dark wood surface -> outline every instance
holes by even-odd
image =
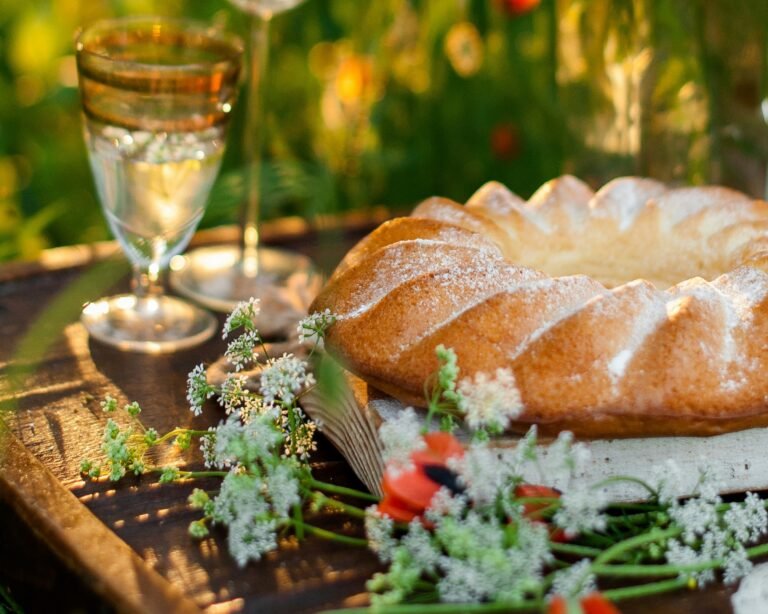
[[[120,352],[89,340],[77,317],[81,303],[104,294],[104,280],[115,281],[121,269],[96,266],[115,246],[105,245],[88,248],[53,250],[38,263],[6,265],[0,269],[0,406],[12,434],[0,432],[0,585],[10,585],[25,611],[35,611],[56,604],[52,611],[177,611],[316,612],[327,608],[366,604],[365,582],[379,567],[374,556],[363,550],[309,538],[299,546],[293,539],[284,539],[280,550],[240,570],[226,552],[226,533],[215,529],[211,538],[198,542],[187,536],[187,525],[197,516],[185,504],[194,483],[158,486],[153,478],[127,479],[119,483],[83,481],[78,472],[82,457],[97,457],[105,420],[98,404],[108,393],[122,402],[137,400],[143,407],[143,421],[161,432],[177,426],[207,427],[222,418],[213,406],[197,419],[188,411],[185,396],[186,374],[198,363],[215,361],[225,348],[218,336],[200,348],[167,356],[148,356]],[[269,241],[309,254],[327,271],[368,227],[365,221],[347,220],[343,227],[316,232],[284,224],[265,229]],[[718,586],[703,590],[622,603],[623,612],[730,612],[728,589]],[[314,469],[320,479],[341,484],[360,486],[345,460],[322,438]],[[354,534],[360,529],[340,515],[327,513],[312,518],[314,524]],[[231,229],[202,236],[203,242],[233,239]],[[125,289],[125,279],[118,280],[112,289]]]

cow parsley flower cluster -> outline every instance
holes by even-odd
[[[443,494],[442,511],[450,509],[452,513],[429,514],[428,519],[431,525],[428,529],[418,518],[409,523],[404,533],[396,535],[394,524],[374,508],[369,509],[366,521],[369,541],[383,562],[390,564],[389,571],[374,575],[368,586],[373,593],[372,604],[379,605],[398,603],[419,594],[419,585],[425,585],[425,578],[437,578],[434,587],[441,601],[455,603],[477,603],[488,601],[519,604],[532,595],[542,578],[547,565],[553,560],[546,527],[521,518],[512,525],[497,516],[490,507],[472,508],[462,494],[447,497]],[[452,499],[451,505],[446,505],[446,499]]]
[[[226,416],[219,424],[204,431],[179,428],[160,436],[155,429],[144,427],[137,419],[141,407],[134,403],[124,406],[125,413],[133,420],[130,427],[122,429],[112,417],[107,422],[102,449],[107,459],[102,465],[83,460],[81,470],[95,479],[104,473],[117,481],[129,472],[139,474],[149,470],[157,472],[161,483],[206,476],[219,476],[222,480],[218,493],[209,494],[197,489],[190,498],[190,506],[203,512],[203,516],[190,524],[189,533],[196,538],[208,536],[211,524],[226,526],[230,553],[241,566],[277,547],[279,531],[292,527],[303,532],[307,527],[301,518],[302,484],[312,479],[306,460],[316,448],[315,438],[316,426],[298,405],[299,396],[316,382],[307,362],[292,354],[270,357],[256,326],[259,309],[258,300],[252,299],[237,306],[224,323],[223,339],[231,338],[224,355],[233,368],[218,385],[212,383],[203,364],[195,366],[187,377],[187,400],[192,413],[200,417],[207,402],[214,399]],[[176,466],[148,467],[144,459],[149,448],[171,441],[180,451],[190,448],[194,437],[198,437],[204,471],[186,470]],[[335,319],[328,311],[304,323],[318,341]],[[118,401],[108,396],[101,405],[106,412],[113,413],[118,409]],[[254,386],[254,374],[245,375],[242,369],[259,366],[258,381]]]
[[[283,405],[289,405],[294,403],[299,393],[306,388],[313,386],[315,382],[314,375],[308,371],[308,366],[306,362],[291,354],[286,354],[277,358],[269,358],[260,375],[260,391],[265,403],[271,404],[277,402]]]
[[[298,343],[312,343],[315,347],[322,342],[324,336],[329,327],[335,323],[337,318],[329,309],[311,314],[304,319],[300,321],[297,327]]]
[[[379,430],[379,434],[382,445],[382,456],[385,464],[389,465],[394,471],[409,469],[411,467],[410,456],[412,452],[424,448],[425,444],[421,436],[422,428],[422,422],[413,408],[407,408],[392,419],[383,423]]]
[[[510,421],[518,417],[523,408],[521,397],[513,373],[508,369],[497,369],[492,377],[485,373],[478,373],[472,378],[465,378],[459,383],[458,390],[460,397],[458,407],[463,412],[465,421],[469,428],[474,430],[487,429],[494,433],[502,433],[509,425]]]
[[[698,496],[684,501],[672,500],[667,511],[673,523],[680,531],[680,536],[668,541],[666,559],[673,565],[689,566],[716,560],[724,561],[724,580],[727,584],[736,582],[749,573],[753,567],[746,553],[746,546],[756,542],[768,531],[768,516],[763,501],[753,493],[747,493],[744,502],[731,504],[723,511],[723,502],[717,491],[717,482],[709,472],[701,471]],[[690,579],[703,586],[716,580],[715,571],[712,567],[681,572],[681,578]]]

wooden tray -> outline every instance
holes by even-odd
[[[713,471],[723,493],[766,490],[768,485],[768,428],[758,428],[710,437],[665,437],[585,440],[592,457],[578,476],[594,483],[608,477],[623,475],[653,481],[666,459],[672,459],[681,468],[681,479],[676,493],[681,496],[694,494],[699,477],[699,468],[705,465]],[[364,381],[339,367],[330,358],[324,357],[340,375],[341,385],[334,388],[333,394],[315,389],[305,397],[303,403],[308,413],[321,424],[324,434],[336,445],[358,476],[371,491],[379,494],[383,465],[378,430],[381,424],[405,408],[401,403],[370,386]],[[640,498],[646,493],[642,487],[629,483],[618,483],[611,491],[616,498],[627,500]],[[556,470],[548,471],[552,461],[545,448],[539,465],[545,476],[558,474]],[[495,441],[494,446],[516,446],[519,437],[509,435]],[[533,467],[526,479],[537,484],[542,478]],[[562,488],[567,485],[555,481],[552,485]]]

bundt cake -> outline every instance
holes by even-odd
[[[535,422],[544,433],[567,428],[582,436],[705,435],[768,424],[768,236],[768,203],[719,187],[669,189],[654,180],[619,177],[595,193],[576,177],[564,176],[546,183],[526,202],[495,181],[485,185],[463,206],[444,198],[431,198],[418,205],[411,216],[387,221],[349,251],[315,301],[312,310],[330,309],[339,318],[327,334],[326,349],[354,374],[408,404],[424,405],[424,383],[437,367],[435,348],[440,344],[455,349],[462,377],[506,367],[512,370],[525,408],[513,426],[520,430]]]

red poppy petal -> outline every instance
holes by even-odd
[[[440,486],[427,477],[423,472],[418,469],[411,471],[404,471],[393,475],[393,472],[385,471],[382,482],[382,488],[385,494],[391,495],[402,501],[411,509],[418,512],[424,511],[429,505],[435,493],[439,490]]]
[[[528,484],[525,483],[516,485],[514,493],[516,497],[543,497],[560,498],[560,492],[553,488],[541,485]]]
[[[409,522],[415,518],[417,514],[410,510],[397,504],[398,503],[390,498],[386,497],[378,504],[377,508],[380,513],[388,516],[394,520],[400,522]]]
[[[600,593],[594,592],[582,598],[580,602],[583,609],[586,614],[621,614],[617,608]]]
[[[567,603],[565,599],[560,595],[556,595],[550,600],[547,610],[547,614],[567,614]]]
[[[464,453],[464,448],[457,438],[449,433],[442,431],[434,431],[423,436],[429,450],[444,460],[453,457],[461,457]]]
[[[423,465],[444,465],[445,463],[444,458],[428,449],[422,449],[411,453],[410,458],[411,462],[416,465],[416,467],[420,469]]]

